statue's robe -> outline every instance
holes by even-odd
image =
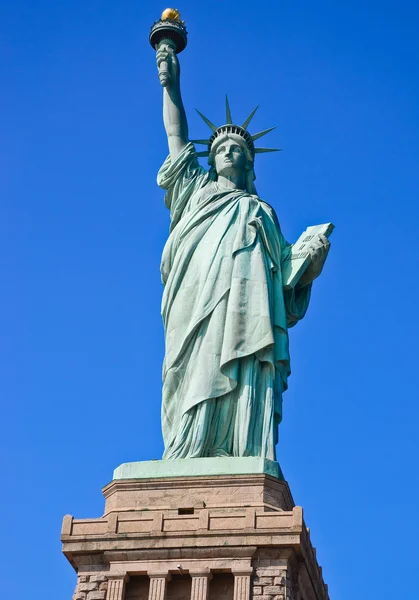
[[[260,456],[274,460],[278,426],[282,412],[282,393],[286,390],[290,367],[287,329],[304,316],[308,305],[311,285],[292,291],[283,291],[281,265],[290,252],[290,245],[284,240],[274,210],[258,197],[242,190],[223,188],[198,163],[194,146],[190,142],[173,162],[169,156],[158,173],[158,184],[167,191],[165,201],[171,215],[171,232],[163,253],[161,267],[164,290],[162,304],[166,349],[163,370],[162,424],[166,459],[218,456]]]

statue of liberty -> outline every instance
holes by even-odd
[[[194,141],[208,146],[206,152],[197,152],[188,134],[188,125],[180,90],[180,69],[177,55],[170,45],[161,45],[157,52],[157,66],[164,64],[169,76],[163,89],[163,113],[170,154],[158,173],[158,184],[166,191],[165,202],[171,217],[170,234],[163,252],[161,267],[164,289],[162,306],[166,348],[163,371],[162,425],[165,448],[163,459],[232,456],[236,457],[255,456],[275,460],[278,426],[282,417],[282,396],[286,389],[290,368],[288,330],[304,317],[309,303],[312,281],[321,273],[330,245],[325,235],[317,236],[309,243],[310,263],[294,289],[283,289],[283,265],[290,257],[292,246],[284,239],[274,209],[258,196],[255,186],[255,155],[272,149],[255,148],[254,142],[272,129],[251,136],[247,130],[256,108],[241,126],[233,124],[229,105],[226,99],[226,123],[218,128],[201,114],[212,132],[210,139]],[[209,171],[198,164],[198,156],[208,155]]]

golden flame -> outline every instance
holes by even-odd
[[[172,8],[168,8],[163,11],[161,18],[163,20],[173,20],[179,22],[180,22],[180,12],[176,9]]]

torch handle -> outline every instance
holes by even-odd
[[[160,64],[158,68],[158,73],[160,84],[161,82],[162,87],[166,87],[170,81],[171,76],[168,61],[164,60]],[[176,46],[172,39],[164,39],[159,42],[155,50],[165,49],[167,50],[171,49],[176,51]]]
[[[168,69],[168,65],[167,61],[162,61],[162,63],[160,64],[158,76],[162,87],[166,87],[168,84],[170,80],[170,74]]]

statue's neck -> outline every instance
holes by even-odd
[[[235,174],[229,175],[219,175],[217,180],[220,185],[228,189],[236,189],[245,190],[246,186],[245,181],[245,175],[241,173],[236,175]]]

